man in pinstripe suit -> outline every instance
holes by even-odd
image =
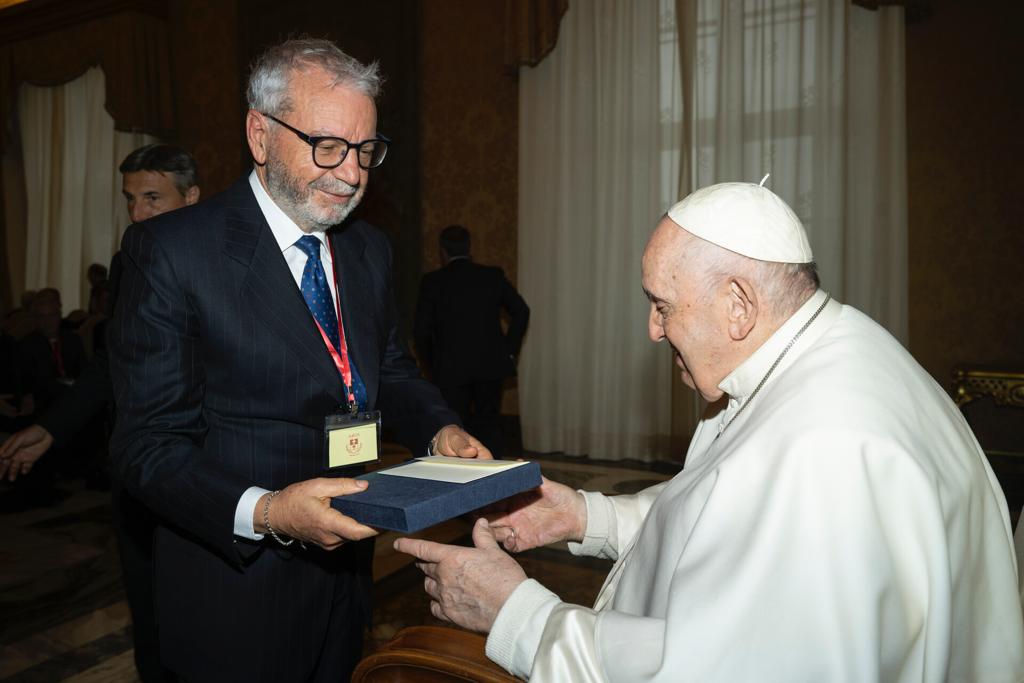
[[[381,163],[388,144],[376,131],[377,66],[361,64],[325,40],[293,40],[269,49],[254,66],[248,89],[247,140],[256,165],[251,175],[209,201],[132,226],[123,239],[124,275],[109,342],[119,419],[111,448],[119,477],[164,520],[155,536],[155,577],[161,654],[164,664],[188,681],[346,681],[361,653],[362,629],[370,614],[372,529],[329,508],[330,498],[359,491],[365,484],[324,469],[324,418],[353,397],[364,409],[376,409],[408,448],[464,457],[491,457],[486,448],[462,429],[436,389],[421,379],[400,338],[390,284],[391,253],[386,237],[362,221],[346,220],[364,193],[369,169]],[[320,315],[305,289],[310,269],[323,267],[342,339],[329,350]],[[355,366],[343,382],[336,351]]]

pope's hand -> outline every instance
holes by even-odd
[[[291,538],[306,543],[314,544],[326,550],[336,549],[348,541],[361,540],[378,534],[377,530],[361,524],[330,507],[330,498],[361,492],[367,488],[367,481],[344,478],[319,478],[295,483],[285,488],[271,500],[267,513],[270,525],[278,536]],[[260,498],[253,513],[254,530],[258,533],[268,533],[263,517],[269,492]]]
[[[5,477],[12,482],[20,475],[27,475],[37,460],[49,450],[54,441],[53,436],[45,429],[38,425],[32,425],[10,436],[0,447],[0,481]]]
[[[518,585],[527,578],[519,564],[499,547],[486,519],[480,518],[474,525],[472,536],[475,547],[450,546],[419,539],[399,538],[394,545],[395,550],[413,555],[420,560],[416,565],[425,573],[424,587],[431,600],[431,612],[435,617],[474,631],[489,632],[501,608]]]
[[[539,488],[512,497],[500,504],[504,512],[492,512],[488,516],[496,539],[510,552],[519,552],[561,541],[582,541],[587,523],[586,503],[582,494],[565,485],[543,478]]]
[[[454,457],[486,459],[493,459],[491,452],[477,439],[457,425],[447,425],[438,432],[434,439],[434,449],[436,454]]]

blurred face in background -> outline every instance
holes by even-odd
[[[196,203],[199,197],[199,188],[195,186],[189,188],[185,194],[181,193],[176,184],[174,174],[155,171],[135,171],[122,174],[122,192],[126,200],[129,217],[134,224],[172,210]]]
[[[62,317],[62,304],[56,290],[42,290],[33,300],[31,308],[37,330],[49,339],[55,339],[58,335]]]

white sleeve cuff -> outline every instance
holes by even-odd
[[[613,528],[612,524],[613,512],[611,503],[605,495],[596,492],[580,491],[585,499],[587,510],[587,525],[583,541],[579,543],[573,542],[568,543],[569,550],[573,555],[616,558],[608,553],[614,546],[609,536]]]
[[[264,534],[254,533],[253,517],[256,506],[263,494],[270,492],[266,489],[254,486],[247,489],[240,498],[236,507],[234,519],[234,535],[243,538],[251,540],[263,540]]]
[[[557,596],[533,579],[527,579],[514,590],[499,612],[486,642],[486,654],[493,661],[514,675],[524,679],[528,678],[550,613],[561,601]]]

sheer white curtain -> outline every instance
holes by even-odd
[[[557,47],[538,67],[520,72],[519,257],[520,287],[533,311],[520,369],[520,410],[525,448],[609,458],[678,459],[694,424],[698,407],[691,391],[680,388],[668,351],[646,339],[647,307],[639,292],[640,257],[644,243],[662,211],[694,188],[727,180],[757,181],[771,171],[770,187],[791,204],[806,224],[825,285],[837,298],[861,308],[905,342],[907,332],[906,211],[903,9],[869,11],[835,0],[642,0],[623,2],[593,0],[573,3],[563,20]],[[677,13],[682,18],[678,35],[672,29]],[[684,117],[680,82],[686,85]]]
[[[691,154],[687,155],[693,187],[734,180],[758,182],[765,173],[772,173],[768,186],[793,206],[806,227],[824,285],[840,300],[860,308],[907,343],[907,239],[904,50],[903,9],[894,6],[872,11],[834,0],[683,0],[696,5],[698,22],[691,32],[684,26],[683,41],[696,40]]]
[[[640,261],[644,245],[658,219],[678,194],[682,111],[678,49],[672,0],[632,2],[590,0],[572,3],[561,24],[558,46],[538,67],[520,71],[519,176],[519,288],[531,307],[530,329],[519,368],[520,412],[526,449],[588,455],[598,458],[666,459],[679,451],[670,444],[672,363],[668,349],[647,339],[647,303],[641,292]]]
[[[56,87],[22,86],[17,97],[26,208],[23,235],[14,234],[8,242],[22,245],[25,260],[23,288],[34,289],[51,286],[61,291],[65,311],[87,305],[88,291],[84,273],[91,263],[108,264],[129,221],[122,196],[118,165],[131,150],[155,140],[149,135],[115,132],[113,120],[104,108],[105,82],[102,70],[94,67],[78,79]],[[19,225],[8,225],[8,231],[18,231]]]

